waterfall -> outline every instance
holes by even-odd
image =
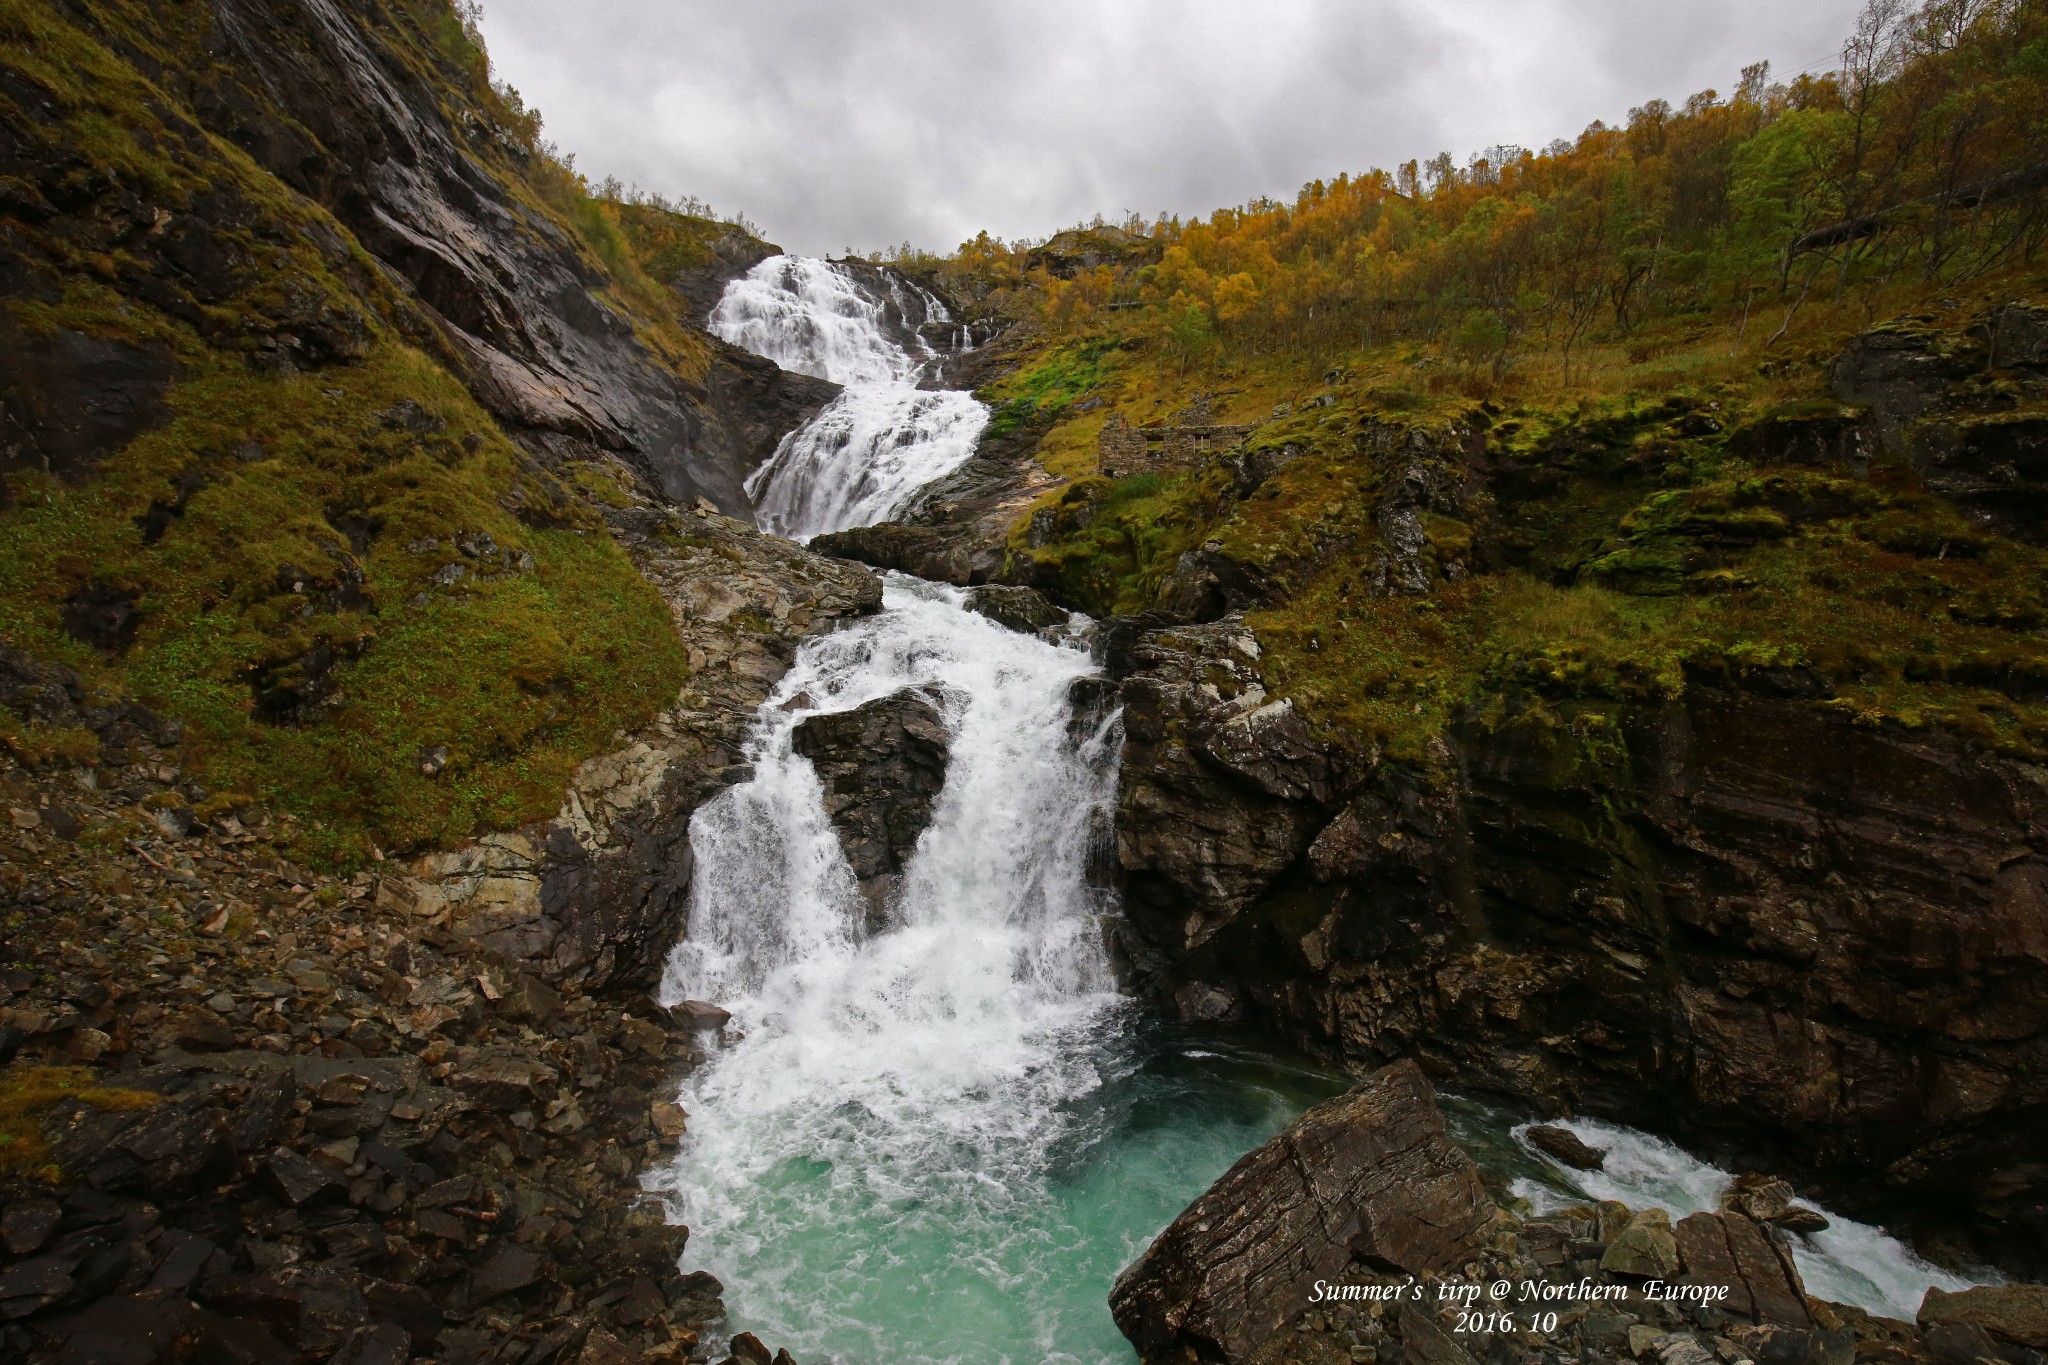
[[[700,808],[690,827],[696,865],[686,938],[670,959],[663,997],[715,999],[733,1012],[732,1041],[682,1088],[691,1131],[665,1183],[692,1228],[692,1250],[743,1291],[748,1318],[802,1349],[852,1349],[865,1358],[904,1360],[911,1345],[945,1358],[945,1342],[976,1329],[940,1291],[985,1293],[1028,1272],[1029,1242],[1045,1233],[1048,1169],[1074,1124],[1065,1106],[1100,1085],[1104,1027],[1120,1009],[1102,940],[1103,894],[1086,884],[1090,838],[1114,798],[1114,723],[1087,728],[1076,743],[1070,687],[1095,669],[1086,650],[1012,632],[962,608],[958,590],[891,575],[883,613],[807,643],[761,713],[748,755],[754,776]],[[808,716],[851,709],[909,686],[936,698],[952,743],[944,787],[905,873],[888,928],[871,934],[810,762],[792,749],[792,732]],[[934,1296],[932,1318],[909,1342],[878,1331],[920,1295]]]
[[[773,455],[751,475],[745,486],[765,530],[803,538],[885,520],[904,508],[919,489],[959,467],[972,455],[990,414],[969,392],[918,388],[939,357],[921,336],[923,326],[953,321],[942,303],[927,291],[891,272],[886,297],[878,297],[842,265],[806,258],[775,255],[729,285],[708,322],[713,333],[790,369],[840,383],[844,390],[810,422],[782,439]],[[915,344],[916,354],[890,337],[892,328]]]
[[[1009,631],[967,610],[960,590],[890,574],[881,613],[806,642],[758,714],[747,750],[751,776],[700,807],[690,825],[695,864],[685,937],[666,964],[664,1000],[713,999],[733,1013],[714,1055],[680,1087],[689,1127],[673,1164],[650,1179],[691,1225],[690,1256],[725,1280],[735,1327],[832,1360],[969,1365],[1128,1365],[1133,1356],[1107,1316],[1111,1279],[1235,1159],[1348,1082],[1222,1035],[1198,1035],[1137,1015],[1115,994],[1102,934],[1109,894],[1089,885],[1090,844],[1114,803],[1116,718],[1077,724],[1073,684],[1094,672],[1077,617],[1060,643]],[[878,290],[833,263],[776,256],[727,287],[712,329],[784,366],[844,383],[843,393],[778,448],[747,485],[766,528],[801,537],[885,519],[969,456],[989,414],[969,394],[917,388],[936,360],[922,329],[952,323],[936,299],[893,275]],[[792,740],[805,718],[849,711],[909,687],[934,700],[951,745],[943,787],[876,930],[830,819],[819,775]],[[1552,1170],[1512,1139],[1514,1118],[1446,1096],[1460,1139],[1538,1208],[1603,1196],[1683,1212],[1710,1204],[1728,1176],[1645,1134],[1580,1120],[1569,1126],[1611,1150],[1604,1175]],[[1908,1312],[1926,1284],[1959,1284],[1874,1228],[1839,1220],[1796,1252],[1811,1286],[1876,1311]]]
[[[692,1254],[734,1285],[742,1320],[797,1348],[874,1359],[1013,1359],[1021,1341],[1037,1359],[1093,1341],[1121,1356],[1100,1297],[1134,1238],[1083,1235],[1057,1175],[1101,1136],[1086,1100],[1132,1070],[1102,930],[1109,899],[1085,874],[1115,791],[1116,720],[1076,721],[1073,683],[1097,671],[1075,624],[1060,644],[1008,630],[966,609],[960,590],[891,574],[880,614],[806,642],[754,723],[747,780],[703,805],[690,824],[694,869],[687,927],[666,968],[664,999],[715,999],[734,1014],[718,1053],[681,1088],[690,1126],[674,1165],[657,1181],[692,1227]],[[763,528],[801,537],[885,519],[971,455],[989,412],[968,393],[918,388],[938,360],[922,329],[944,336],[954,323],[936,297],[892,273],[877,287],[836,263],[775,256],[731,283],[711,319],[712,331],[781,364],[846,386],[808,425],[788,435],[747,484]],[[850,710],[911,687],[935,700],[951,748],[941,792],[896,885],[884,926],[874,930],[825,806],[820,777],[792,741],[806,717]],[[1201,1130],[1200,1168],[1225,1165],[1247,1134],[1264,1135],[1294,1107],[1270,1100]],[[1141,1229],[1164,1221],[1165,1204],[1132,1200]]]

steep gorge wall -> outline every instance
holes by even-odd
[[[164,71],[208,130],[234,143],[280,181],[323,206],[430,310],[461,355],[465,379],[495,417],[544,439],[569,439],[627,455],[674,501],[704,496],[738,516],[749,506],[738,485],[781,433],[760,431],[764,408],[786,407],[796,422],[833,391],[712,342],[692,377],[636,335],[636,319],[607,270],[533,202],[521,172],[535,157],[507,130],[387,39],[403,16],[326,0],[222,0],[206,8],[200,45],[210,61]],[[752,263],[741,255],[730,274]]]
[[[304,817],[302,857],[362,859],[546,817],[575,766],[668,704],[689,664],[661,596],[610,522],[647,499],[751,518],[744,477],[837,388],[781,369],[697,331],[705,297],[774,249],[730,226],[593,199],[543,145],[517,100],[496,91],[452,8],[435,0],[216,0],[164,6],[93,0],[50,6],[21,2],[0,16],[0,570],[10,642],[189,723],[188,772],[217,793],[282,802]]]
[[[1912,740],[1855,729],[1797,702],[1708,687],[1654,711],[1593,705],[1457,726],[1429,770],[1350,765],[1315,742],[1291,711],[1261,697],[1229,626],[1192,632],[1199,654],[1154,644],[1124,686],[1129,734],[1118,833],[1135,967],[1189,1017],[1246,1017],[1278,1028],[1308,1048],[1361,1064],[1414,1054],[1458,1083],[1518,1096],[1547,1112],[1592,1110],[1691,1138],[1740,1159],[1816,1173],[1846,1205],[2007,1229],[2016,1263],[2041,1239],[2044,1172],[2034,1146],[2048,1096],[2039,1061],[2048,1042],[2048,842],[2043,837],[2048,771],[1939,739]],[[1201,691],[1227,668],[1244,689],[1218,703]]]
[[[805,637],[881,604],[874,575],[753,530],[740,482],[779,439],[837,392],[691,330],[721,285],[773,248],[720,225],[589,200],[490,89],[452,8],[432,0],[0,1],[0,692],[0,788],[12,809],[0,861],[0,1194],[9,1295],[0,1356],[30,1360],[677,1360],[708,1353],[723,1311],[715,1278],[680,1272],[688,1232],[648,1203],[640,1173],[670,1158],[687,1118],[670,1100],[716,1012],[667,1012],[653,996],[689,904],[691,812],[739,775],[752,716]]]
[[[1643,593],[1718,592],[1762,574],[1753,526],[1727,514],[1688,538],[1640,509],[1602,537],[1565,520],[1615,495],[1551,456],[1517,457],[1481,424],[1445,427],[1371,420],[1356,439],[1378,473],[1366,506],[1305,525],[1253,563],[1226,532],[1182,556],[1150,613],[1111,625],[1110,666],[1121,677],[1127,734],[1117,835],[1133,978],[1185,1018],[1252,1020],[1355,1066],[1413,1055],[1455,1087],[1512,1095],[1538,1111],[1608,1114],[1691,1142],[1725,1160],[1796,1172],[1848,1207],[1955,1241],[2018,1272],[2039,1273],[2048,1236],[2048,1171],[2037,1140],[2048,1109],[2048,770],[2029,748],[2025,644],[1995,667],[1989,651],[1946,657],[1855,595],[1835,569],[1812,569],[1804,591],[1839,596],[1847,640],[1688,641],[1671,677],[1628,674],[1648,656],[1574,636],[1473,672],[1472,691],[1404,755],[1331,710],[1387,683],[1315,662],[1345,647],[1346,598],[1295,599],[1331,564],[1365,597],[1437,596],[1511,567]],[[2037,311],[2005,309],[2011,378],[1984,397],[1985,356],[1926,327],[1887,328],[1855,342],[1832,369],[1848,407],[1818,403],[1745,424],[1726,439],[1744,457],[1743,489],[1800,488],[1764,534],[1781,546],[1834,498],[1892,499],[1941,530],[1930,535],[1891,509],[1879,528],[1816,535],[1813,545],[1928,545],[1873,564],[1863,591],[1906,603],[1921,621],[1971,618],[1972,601],[1913,566],[2036,536],[2035,353],[2022,340]],[[1912,717],[1921,678],[1995,688],[1987,713],[2021,720],[2005,742]],[[1268,629],[1282,612],[1313,627],[1308,654],[1275,659]],[[1430,694],[1397,681],[1382,714],[1421,714]],[[1897,688],[1840,700],[1912,650]],[[1359,642],[1413,672],[1413,640]],[[1645,509],[1704,502],[1651,486]],[[1619,477],[1658,447],[1636,438]]]

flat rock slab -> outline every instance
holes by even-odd
[[[1930,1287],[1917,1316],[1921,1327],[1960,1326],[1980,1328],[1997,1338],[2031,1348],[2048,1350],[2048,1286],[2015,1284],[1999,1286],[1982,1286],[1954,1293]]]
[[[1121,1273],[1109,1297],[1114,1320],[1145,1361],[1246,1361],[1282,1331],[1299,1312],[1317,1279],[1333,1279],[1356,1259],[1378,1269],[1417,1273],[1449,1271],[1474,1259],[1492,1238],[1497,1213],[1470,1158],[1450,1141],[1427,1079],[1411,1060],[1380,1069],[1347,1094],[1312,1109],[1288,1130],[1241,1160],[1166,1229],[1141,1258]]]
[[[1683,1263],[1685,1283],[1727,1286],[1730,1296],[1720,1305],[1732,1317],[1804,1329],[1815,1325],[1807,1306],[1804,1286],[1789,1250],[1761,1225],[1733,1211],[1716,1214],[1701,1212],[1686,1216],[1674,1229],[1677,1252]]]

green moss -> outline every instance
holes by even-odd
[[[8,66],[48,100],[30,127],[68,156],[77,148],[145,202],[185,203],[201,190],[249,208],[257,219],[222,239],[249,262],[241,289],[203,309],[203,331],[113,289],[129,262],[80,255],[65,236],[29,232],[25,239],[64,281],[62,297],[10,302],[13,324],[32,337],[76,333],[164,349],[178,365],[163,424],[110,455],[81,483],[27,470],[11,473],[0,519],[0,638],[73,667],[100,693],[129,695],[187,723],[185,770],[213,791],[260,799],[292,819],[294,856],[341,864],[551,816],[573,767],[672,700],[688,669],[667,610],[586,504],[511,442],[456,377],[438,339],[336,222],[189,120],[130,64],[47,8],[0,0]],[[390,7],[392,51],[429,74],[447,100],[487,113],[493,99],[473,47],[446,4],[408,0]],[[92,5],[92,21],[131,50],[202,62],[204,35],[181,6]],[[285,319],[310,316],[350,328],[358,342],[342,361],[304,372],[265,357],[260,345]],[[68,626],[65,604],[84,589],[131,604],[133,638],[104,653]],[[0,714],[0,740],[28,761],[85,757],[89,738]],[[611,274],[637,325],[660,340],[673,319],[631,309],[651,284]],[[630,491],[591,468],[575,481],[603,502],[630,500]],[[602,214],[580,226],[602,248],[627,248]],[[451,760],[436,780],[421,775],[419,751],[445,745]],[[673,339],[665,353],[684,371],[694,343]]]
[[[0,1074],[0,1175],[31,1177],[53,1183],[62,1182],[68,1174],[55,1165],[40,1124],[47,1111],[67,1102],[107,1111],[144,1109],[158,1103],[161,1097],[152,1092],[97,1084],[92,1072],[82,1067],[17,1067]]]
[[[1943,729],[2013,753],[2048,755],[2048,549],[1991,528],[1923,487],[1910,467],[1878,460],[1843,439],[1851,414],[1827,397],[1768,385],[1526,401],[1502,413],[1448,398],[1394,418],[1372,395],[1385,384],[1384,358],[1360,357],[1357,378],[1328,407],[1296,407],[1263,423],[1246,448],[1294,455],[1249,497],[1238,497],[1218,463],[1161,481],[1082,479],[1038,506],[1030,535],[1013,543],[1055,591],[1094,611],[1149,608],[1182,550],[1208,544],[1268,593],[1273,605],[1250,614],[1271,683],[1297,698],[1330,738],[1425,762],[1434,736],[1472,716],[1556,717],[1581,706],[1661,707],[1706,684],[1803,699],[1864,725]],[[1457,430],[1484,431],[1483,472],[1470,521],[1422,507],[1423,558],[1437,587],[1426,599],[1377,596],[1382,482],[1418,432],[1438,452],[1444,481],[1472,480]],[[1111,377],[1135,417],[1170,406],[1127,371]],[[2000,432],[2035,419],[2024,409],[1993,415]],[[1241,411],[1281,391],[1280,380],[1237,400]],[[1961,440],[1985,421],[1944,416]]]
[[[1051,349],[1040,359],[1010,374],[980,393],[981,398],[996,408],[986,434],[998,437],[1034,424],[1058,421],[1072,405],[1100,385],[1115,364],[1115,356],[1123,342],[1115,336],[1099,336]]]

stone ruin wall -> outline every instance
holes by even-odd
[[[1098,437],[1098,470],[1105,478],[1121,478],[1143,473],[1158,473],[1194,467],[1216,452],[1236,448],[1254,428],[1249,425],[1221,425],[1213,423],[1205,396],[1175,417],[1171,424],[1152,427],[1132,427],[1120,413],[1107,420]]]

